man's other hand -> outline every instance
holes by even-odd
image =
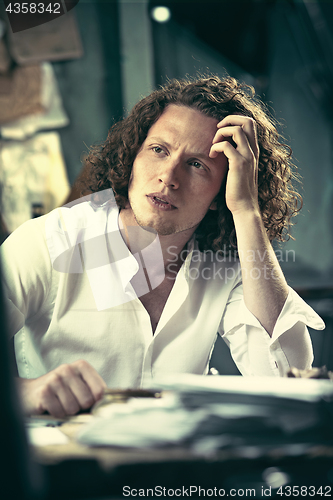
[[[257,126],[255,120],[249,117],[237,115],[229,115],[216,125],[218,129],[213,140],[213,144],[210,151],[210,157],[214,158],[220,153],[224,153],[228,160],[229,169],[227,174],[226,193],[225,192],[227,206],[234,216],[250,211],[260,214],[258,199],[258,178],[259,148],[257,136]]]
[[[69,364],[64,364],[44,375],[35,379],[18,379],[19,387],[23,404],[23,409],[26,414],[40,414],[47,412],[57,418],[62,418],[68,415],[73,415],[81,410],[85,410],[89,408],[102,397],[106,384],[99,374],[89,363],[84,360],[79,360]]]

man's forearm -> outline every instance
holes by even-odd
[[[234,215],[234,221],[237,237],[239,255],[242,271],[243,288],[245,304],[250,311],[259,321],[271,337],[277,319],[282,309],[288,295],[288,286],[273,249],[270,243],[259,212],[253,211]]]

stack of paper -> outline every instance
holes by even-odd
[[[193,448],[214,450],[225,447],[250,446],[273,446],[290,443],[320,443],[333,439],[333,382],[324,380],[290,379],[263,377],[246,377],[179,375],[157,380],[152,389],[167,391],[168,396],[157,400],[132,400],[125,405],[111,405],[109,411],[84,428],[79,437],[80,442],[91,445],[108,445],[132,447],[143,447],[175,445],[189,446]]]

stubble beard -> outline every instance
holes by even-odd
[[[191,220],[178,223],[174,221],[170,221],[166,220],[162,217],[154,217],[154,213],[145,214],[141,207],[139,202],[137,208],[135,200],[129,194],[129,204],[134,218],[136,222],[139,226],[145,230],[156,233],[160,236],[167,236],[180,233],[198,227],[203,218],[205,217],[206,213],[202,214],[202,215],[199,221],[195,221]]]
[[[154,232],[161,236],[165,236],[175,234],[183,230],[182,229],[178,229],[174,223],[168,223],[161,221],[157,221],[147,220],[148,218],[141,217],[133,211],[133,214],[136,222],[139,226],[148,231]]]
[[[136,222],[139,226],[148,231],[156,233],[160,236],[166,236],[183,232],[197,227],[201,221],[197,222],[189,222],[185,224],[177,224],[174,222],[163,221],[157,220],[152,220],[154,216],[147,217],[141,216],[132,208],[133,215]]]

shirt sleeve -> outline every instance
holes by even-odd
[[[308,331],[307,326],[317,330],[325,329],[325,324],[319,316],[294,290],[289,287],[289,293],[283,308],[277,320],[271,337],[252,313],[246,307],[243,296],[242,284],[240,282],[231,293],[220,324],[219,333],[229,347],[233,358],[238,368],[243,375],[265,376],[284,376],[291,366],[301,369],[310,369],[313,361],[313,352],[311,339]]]
[[[49,291],[52,270],[49,253],[45,241],[44,216],[37,219],[30,220],[23,224],[8,237],[1,246],[0,252],[2,281],[7,317],[8,328],[10,336],[15,335],[24,325],[26,321],[39,313]]]

